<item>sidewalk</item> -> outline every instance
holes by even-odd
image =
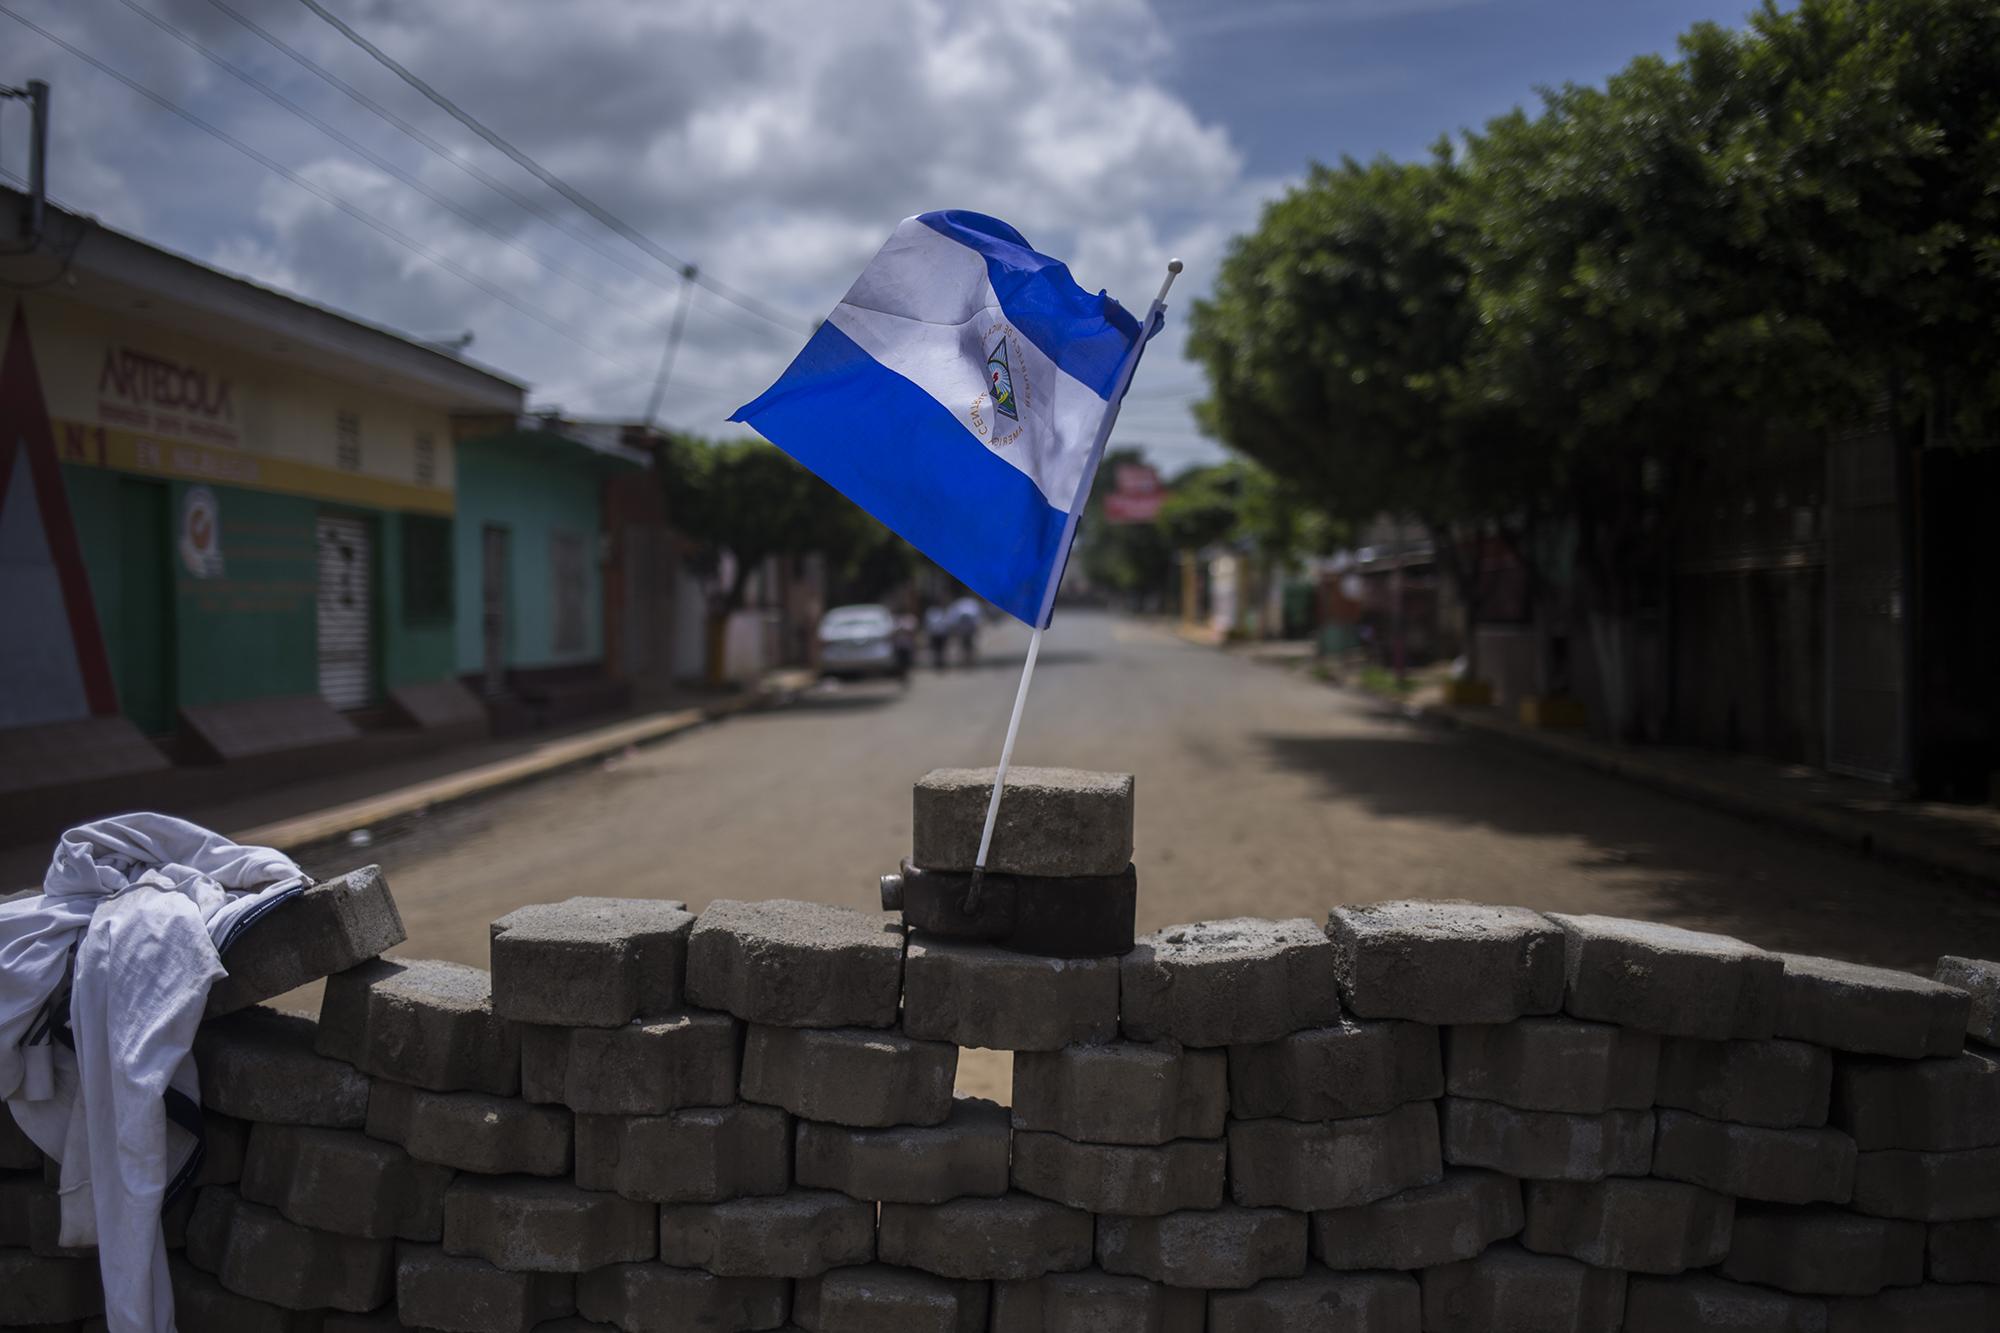
[[[1438,704],[1419,704],[1408,711],[1426,720],[1505,741],[1753,820],[1771,823],[1843,846],[1855,852],[1946,875],[2000,887],[2000,808],[1905,800],[1872,783],[1763,759],[1666,746],[1629,747],[1610,744],[1577,733],[1527,728],[1493,708],[1451,708]]]
[[[815,674],[801,669],[768,673],[755,689],[610,720],[598,719],[576,728],[456,746],[424,757],[356,770],[209,805],[173,811],[246,844],[270,846],[292,853],[347,837],[358,829],[375,832],[431,810],[541,778],[743,712],[786,702],[815,683]],[[0,885],[28,886],[40,879],[50,856],[47,842],[0,849]]]
[[[1840,845],[1853,852],[2000,888],[2000,808],[1899,799],[1879,785],[1758,758],[1667,746],[1620,746],[1574,732],[1527,728],[1497,708],[1454,708],[1437,701],[1437,690],[1421,690],[1405,703],[1352,685],[1338,687],[1396,710],[1398,714],[1525,748],[1729,813]],[[1310,655],[1246,644],[1234,652],[1265,664],[1298,667],[1310,661]]]

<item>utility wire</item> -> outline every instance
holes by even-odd
[[[299,0],[306,7],[399,78],[572,203],[652,257],[677,271],[693,268],[691,262],[677,256],[554,174],[363,36],[317,0]],[[721,298],[780,327],[810,335],[816,326],[719,281],[705,270],[697,270],[692,280]]]
[[[501,228],[425,185],[420,179],[370,149],[221,56],[162,17],[133,0],[119,0],[125,6],[307,124],[438,205],[548,271],[559,276],[604,301],[621,305],[625,299],[589,278],[516,242]]]
[[[619,253],[598,245],[590,235],[571,225],[553,211],[513,189],[403,117],[288,44],[222,0],[208,0],[212,6],[317,77],[462,172],[531,215],[571,237],[597,255],[666,290],[676,290],[681,281],[635,263]]]
[[[625,254],[599,244],[595,237],[537,201],[524,195],[462,156],[458,152],[252,20],[225,0],[209,0],[210,5],[306,70],[465,175],[603,259],[665,291],[678,291],[684,283],[678,272],[670,276],[643,261],[635,262]],[[700,313],[768,337],[780,332],[769,324],[749,317],[735,308],[707,306]]]
[[[0,14],[11,19],[172,114],[231,147],[262,166],[368,226],[436,266],[611,363],[632,369],[631,362],[594,344],[579,331],[558,318],[526,302],[435,251],[391,225],[371,215],[147,87],[57,35],[1,4]]]

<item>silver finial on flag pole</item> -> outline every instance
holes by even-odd
[[[1052,612],[1054,599],[1067,565],[1067,558],[1081,513],[1088,500],[1105,448],[1150,333],[1163,311],[1170,288],[1184,267],[1180,258],[1170,258],[1164,278],[1122,366],[1083,471],[1056,548],[1060,555],[1052,566],[1032,633],[995,777],[964,908],[968,915],[976,912],[1005,781],[1043,634]]]

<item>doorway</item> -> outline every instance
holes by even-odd
[[[333,708],[344,711],[366,707],[374,698],[372,642],[373,611],[372,546],[369,520],[363,518],[323,513],[318,518],[317,656],[319,692]]]
[[[481,625],[482,629],[482,688],[486,697],[495,698],[505,692],[509,532],[505,526],[489,524],[482,529]]]

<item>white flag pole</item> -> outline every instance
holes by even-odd
[[[1140,333],[1122,365],[1067,515],[1057,546],[1059,555],[1052,567],[1032,633],[990,798],[965,907],[968,914],[976,909],[1006,777],[1042,639],[1066,565],[1075,530],[1089,496],[1110,434],[1152,328],[1164,309],[1168,292],[1183,266],[1178,258],[1169,260],[1167,274],[1140,327]]]

